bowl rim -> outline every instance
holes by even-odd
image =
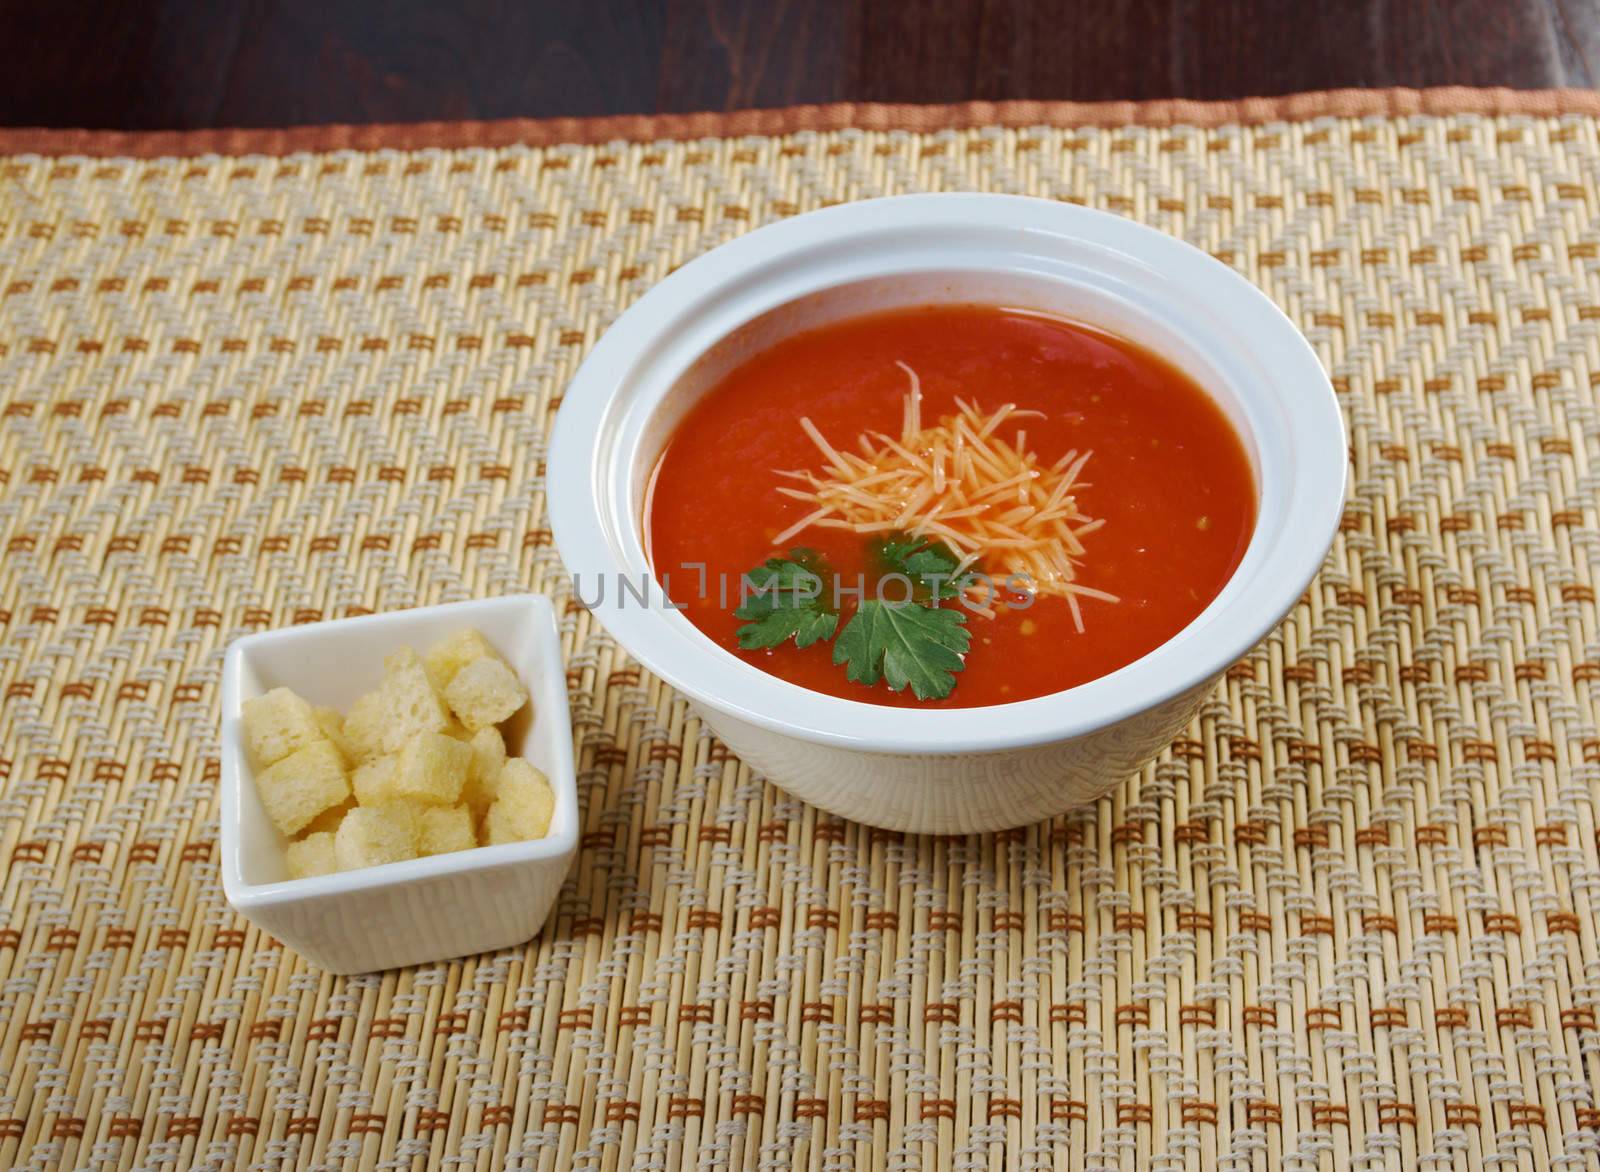
[[[1185,241],[1122,217],[1052,200],[990,193],[938,193],[884,197],[821,209],[755,229],[690,261],[649,290],[611,325],[568,384],[547,451],[547,504],[554,540],[567,571],[655,582],[622,473],[611,474],[611,448],[628,441],[616,405],[634,379],[646,379],[667,338],[688,333],[723,301],[747,299],[751,308],[718,332],[718,338],[796,297],[768,303],[751,293],[787,266],[828,266],[823,256],[867,256],[875,244],[912,232],[926,233],[935,252],[942,233],[977,231],[1015,235],[1019,249],[1063,244],[1135,274],[1134,280],[1179,291],[1209,307],[1225,305],[1231,345],[1214,351],[1271,377],[1258,379],[1292,449],[1269,467],[1257,464],[1258,493],[1278,493],[1284,501],[1276,532],[1264,534],[1260,515],[1246,554],[1218,598],[1174,637],[1123,668],[1063,691],[998,705],[923,709],[894,707],[818,693],[762,671],[722,648],[651,592],[647,605],[625,605],[619,588],[589,608],[631,655],[693,701],[746,723],[801,740],[860,751],[916,756],[971,754],[1059,743],[1115,724],[1213,680],[1262,640],[1292,608],[1320,567],[1338,529],[1348,476],[1346,429],[1331,382],[1307,340],[1270,298],[1242,275]],[[658,376],[643,402],[626,407],[640,418],[657,409],[679,374]],[[1016,272],[1002,254],[985,272]],[[1236,421],[1247,447],[1261,438]]]
[[[269,630],[232,640],[225,653],[221,704],[220,827],[221,870],[226,900],[240,911],[344,896],[358,892],[403,887],[441,877],[565,860],[575,853],[580,822],[571,735],[554,736],[555,762],[548,778],[559,802],[572,812],[541,839],[476,848],[318,876],[252,883],[244,879],[241,852],[242,786],[254,782],[243,744],[241,678],[244,660],[256,647],[324,637],[332,626],[344,633],[390,629],[399,636],[410,626],[446,612],[463,616],[501,607],[532,610],[537,634],[532,658],[553,665],[551,691],[559,698],[558,713],[551,713],[548,698],[534,719],[551,718],[570,729],[569,701],[554,608],[549,596],[532,592],[436,604]]]

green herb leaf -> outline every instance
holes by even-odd
[[[961,591],[955,577],[959,559],[949,546],[906,534],[895,534],[879,542],[874,549],[879,559],[891,572],[903,574],[914,583],[914,595],[918,600],[935,602],[957,596]]]
[[[743,601],[735,611],[735,617],[748,620],[737,632],[740,648],[757,649],[776,647],[792,637],[798,647],[804,648],[833,635],[838,623],[838,615],[823,598],[823,582],[829,572],[826,563],[816,551],[805,548],[794,548],[786,558],[772,558],[744,575]]]
[[[941,699],[949,695],[955,684],[955,672],[962,670],[971,638],[965,627],[965,615],[954,609],[870,600],[863,602],[834,644],[833,663],[848,664],[847,675],[850,680],[870,685],[884,678],[892,691],[901,691],[909,684],[918,700]]]

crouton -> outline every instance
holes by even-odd
[[[318,707],[313,709],[313,717],[323,736],[339,750],[347,768],[356,765],[360,759],[355,753],[354,747],[348,742],[344,732],[342,716],[332,707]]]
[[[382,743],[384,752],[395,752],[419,733],[443,733],[450,725],[449,712],[436,692],[420,659],[412,648],[402,648],[385,658],[385,674],[381,688],[384,709]]]
[[[478,845],[471,813],[465,805],[446,807],[429,807],[422,811],[419,820],[418,850],[420,855],[427,856],[472,849]]]
[[[352,757],[352,764],[358,764],[384,753],[383,738],[387,722],[385,702],[380,689],[364,694],[353,703],[343,719],[342,726],[345,743]]]
[[[477,630],[468,628],[458,632],[434,644],[423,656],[425,666],[438,688],[443,689],[452,681],[461,668],[478,659],[484,658],[499,659],[498,653]]]
[[[547,833],[553,817],[555,802],[553,791],[544,775],[525,760],[513,757],[502,769],[497,782],[498,794],[485,819],[486,838],[490,845],[541,838]]]
[[[364,806],[376,806],[392,800],[399,796],[394,783],[395,772],[398,761],[398,754],[388,754],[372,758],[357,767],[350,776],[355,800]]]
[[[245,740],[257,767],[271,766],[298,750],[325,739],[309,704],[289,688],[278,687],[262,695],[245,701],[242,707],[242,723]]]
[[[335,835],[328,832],[317,832],[289,844],[286,849],[286,860],[290,877],[297,879],[333,873],[338,869],[335,850]]]
[[[450,708],[468,729],[474,732],[509,718],[528,701],[528,691],[507,665],[498,658],[479,658],[465,665],[457,672],[444,690],[445,698]]]
[[[421,829],[421,818],[425,811],[432,808],[420,802],[402,797],[384,801],[380,807],[402,821],[411,837],[414,849],[419,846]]]
[[[495,798],[499,774],[507,759],[504,741],[498,729],[492,725],[474,733],[468,743],[473,755],[462,800],[473,810],[474,817],[481,817]]]
[[[391,784],[394,796],[412,799],[431,805],[449,806],[459,803],[473,757],[472,749],[466,744],[436,731],[418,734],[405,743],[398,756]]]
[[[350,797],[351,790],[339,751],[329,742],[320,738],[313,743],[294,752],[256,774],[256,784],[261,801],[270,818],[283,835],[292,837],[325,811],[342,804]]]
[[[335,836],[335,855],[339,870],[350,870],[407,860],[417,856],[413,831],[404,815],[388,807],[362,807],[352,810],[345,816]]]

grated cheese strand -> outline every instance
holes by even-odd
[[[781,487],[781,493],[816,506],[775,541],[781,545],[812,525],[874,535],[896,529],[946,544],[960,557],[962,571],[982,562],[1002,575],[1024,575],[1034,595],[1066,599],[1078,631],[1084,630],[1080,598],[1116,603],[1117,596],[1077,583],[1076,572],[1085,550],[1080,538],[1104,524],[1079,512],[1074,492],[1086,485],[1078,479],[1092,453],[1072,450],[1047,467],[1026,446],[1027,432],[1019,427],[1014,445],[997,435],[1003,422],[1043,415],[1008,403],[987,414],[974,402],[957,398],[958,412],[924,428],[922,420],[922,387],[914,368],[897,361],[911,383],[903,404],[901,436],[866,431],[855,440],[861,455],[833,447],[808,417],[800,425],[825,459],[823,471],[780,471],[796,485]],[[978,613],[994,613],[979,599]]]

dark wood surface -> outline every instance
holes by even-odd
[[[145,129],[693,111],[840,101],[939,102],[1002,98],[1069,99],[1225,98],[1351,86],[1503,85],[1520,88],[1600,85],[1600,0],[1089,0],[1077,4],[1015,0],[656,0],[372,0],[363,4],[333,0],[0,0],[0,42],[9,50],[0,73],[0,124]]]

